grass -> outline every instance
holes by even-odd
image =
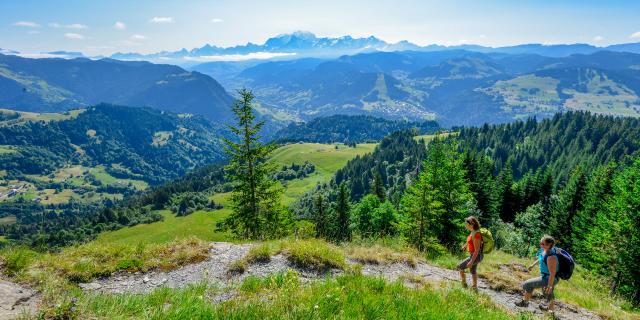
[[[323,272],[332,269],[345,269],[347,266],[343,249],[337,246],[320,239],[308,239],[302,240],[285,239],[266,242],[253,246],[244,257],[231,263],[228,271],[231,273],[244,273],[250,264],[268,262],[273,255],[283,253],[292,264],[303,269],[315,270]]]
[[[423,140],[427,143],[434,139],[435,137],[439,137],[443,138],[448,136],[452,134],[457,134],[457,132],[439,132],[441,133],[423,135],[419,135],[414,137],[414,140],[419,142],[419,141]]]
[[[177,217],[169,211],[162,211],[163,221],[120,229],[101,233],[94,242],[101,243],[161,243],[192,236],[208,241],[233,241],[230,234],[216,231],[216,223],[222,220],[230,214],[229,207],[214,211],[198,211],[184,217]],[[291,144],[278,148],[270,159],[280,166],[294,162],[302,164],[305,160],[313,163],[316,167],[316,172],[304,179],[291,181],[284,186],[283,204],[289,204],[306,192],[312,189],[316,184],[328,181],[337,170],[346,164],[348,160],[358,155],[370,152],[374,149],[375,144],[362,144],[352,149],[341,144],[337,150],[334,145],[309,143],[305,144]],[[230,193],[219,193],[212,196],[211,200],[224,206],[228,205]],[[106,183],[114,182],[101,174],[97,166],[92,173],[99,179]]]
[[[245,272],[250,264],[257,263],[265,263],[270,261],[272,256],[282,251],[282,241],[272,241],[270,242],[266,242],[255,246],[250,249],[246,255],[242,258],[232,262],[228,268],[228,272],[232,274],[240,274]]]
[[[7,145],[0,145],[0,154],[8,154],[17,152],[15,148],[13,146]]]
[[[2,270],[5,274],[26,282],[37,283],[52,276],[56,276],[73,283],[90,281],[95,278],[110,275],[117,271],[133,272],[155,270],[171,270],[184,265],[202,261],[209,257],[209,243],[192,237],[187,239],[178,240],[165,244],[158,245],[87,244],[67,248],[59,253],[41,254],[24,247],[10,247],[0,251],[0,256],[4,266]]]
[[[305,143],[303,144],[289,144],[281,147],[274,151],[271,160],[279,166],[285,165],[289,165],[293,163],[301,164],[307,161],[315,165],[316,171],[304,179],[297,179],[289,181],[285,184],[285,192],[283,202],[286,206],[295,201],[298,197],[310,190],[318,184],[324,183],[330,180],[334,173],[345,165],[348,161],[356,156],[372,152],[375,148],[375,144],[360,144],[355,148],[351,148],[339,143],[336,150],[336,145],[330,144]]]
[[[400,252],[396,251],[391,248],[377,244],[370,246],[357,246],[351,245],[347,247],[347,253],[348,257],[358,262],[365,264],[376,264],[380,265],[384,264],[403,263],[415,268],[417,264],[417,257],[421,256],[417,251],[409,249],[405,250],[405,252]]]
[[[165,243],[177,239],[184,239],[192,236],[205,241],[231,241],[230,235],[224,232],[216,231],[216,223],[223,220],[230,212],[228,208],[214,211],[197,211],[187,216],[179,217],[167,210],[160,212],[165,220],[149,224],[143,224],[112,231],[103,232],[91,243],[102,244],[139,244],[137,243],[152,244]]]
[[[43,121],[47,122],[52,121],[59,121],[71,119],[76,118],[80,114],[87,110],[83,109],[76,109],[67,111],[63,113],[40,113],[30,112],[16,111],[5,109],[0,109],[0,113],[19,113],[19,118],[11,120],[5,121],[0,121],[0,125],[4,124],[4,122],[13,124],[18,123],[29,121]]]
[[[240,286],[233,299],[214,305],[210,301],[223,292],[215,287],[203,283],[178,290],[160,289],[149,294],[139,295],[131,294],[119,295],[97,294],[86,294],[80,297],[77,310],[74,315],[79,318],[142,319],[405,319],[484,319],[488,320],[513,319],[513,316],[494,306],[486,297],[463,290],[445,287],[438,289],[427,288],[410,289],[397,282],[390,283],[382,279],[357,275],[344,275],[333,279],[303,284],[295,273],[290,271],[262,279],[249,277]]]
[[[15,215],[8,215],[10,216],[1,217],[0,220],[0,225],[9,225],[14,224],[17,220],[17,219]]]
[[[328,270],[333,268],[338,269],[343,269],[346,267],[345,256],[341,249],[322,240],[314,239],[310,239],[306,240],[299,240],[288,243],[285,248],[285,253],[289,261],[300,268],[317,270],[322,271]]]

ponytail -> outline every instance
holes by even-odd
[[[471,225],[472,225],[473,229],[476,231],[480,230],[481,227],[478,219],[474,216],[470,216],[465,219],[465,222]]]

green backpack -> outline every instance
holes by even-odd
[[[483,252],[484,254],[488,254],[492,252],[494,245],[494,240],[491,231],[485,228],[480,228],[479,232],[480,232],[482,236],[483,240]],[[475,236],[475,232],[479,231],[475,231],[472,237]]]

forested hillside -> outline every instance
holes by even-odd
[[[358,116],[338,115],[316,118],[307,122],[299,123],[293,123],[275,134],[275,139],[279,142],[305,142],[328,143],[338,142],[347,143],[377,142],[390,133],[401,130],[415,128],[419,130],[420,134],[430,134],[439,129],[437,122],[433,121],[416,122],[404,121],[396,121],[362,115]]]
[[[531,119],[500,125],[462,128],[458,135],[463,147],[469,148],[489,157],[495,161],[496,170],[501,170],[506,167],[513,171],[514,177],[520,178],[529,172],[534,172],[539,169],[550,169],[554,174],[554,181],[558,183],[567,178],[569,172],[579,165],[589,169],[601,164],[621,161],[624,157],[637,154],[640,149],[640,121],[636,118],[604,116],[597,116],[584,112],[569,112],[556,115],[552,118],[538,121]]]
[[[93,60],[84,58],[68,59],[53,58],[45,59],[32,59],[9,55],[0,55],[0,108],[38,112],[58,112],[74,108],[84,107],[100,103],[109,103],[133,106],[146,106],[178,113],[189,113],[206,116],[212,120],[228,120],[230,116],[229,108],[233,99],[218,82],[210,77],[197,72],[189,72],[179,67],[165,64],[154,64],[144,61],[121,61],[110,59]]]
[[[56,121],[23,121],[19,118],[0,122],[0,145],[8,151],[0,153],[0,170],[4,170],[10,178],[19,178],[28,174],[46,175],[66,165],[77,164],[89,167],[103,165],[108,173],[125,178],[133,178],[156,184],[179,176],[197,166],[221,160],[223,156],[220,149],[220,136],[224,135],[224,128],[197,116],[172,114],[145,108],[138,108],[101,104],[78,112],[76,116]],[[4,115],[19,114],[11,111],[4,111]]]

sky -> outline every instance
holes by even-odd
[[[405,40],[421,45],[434,44],[452,45],[473,43],[492,47],[528,43],[556,44],[561,43],[588,43],[601,46],[617,43],[640,42],[640,1],[544,0],[463,1],[387,0],[368,1],[352,0],[293,1],[279,0],[190,1],[166,0],[70,0],[64,1],[0,0],[0,48],[14,50],[25,53],[35,53],[61,50],[82,52],[88,55],[106,55],[116,52],[131,52],[148,53],[198,47],[208,44],[226,47],[251,42],[261,44],[270,37],[299,30],[312,32],[319,36],[337,37],[347,35],[358,37],[375,36],[389,42]]]

